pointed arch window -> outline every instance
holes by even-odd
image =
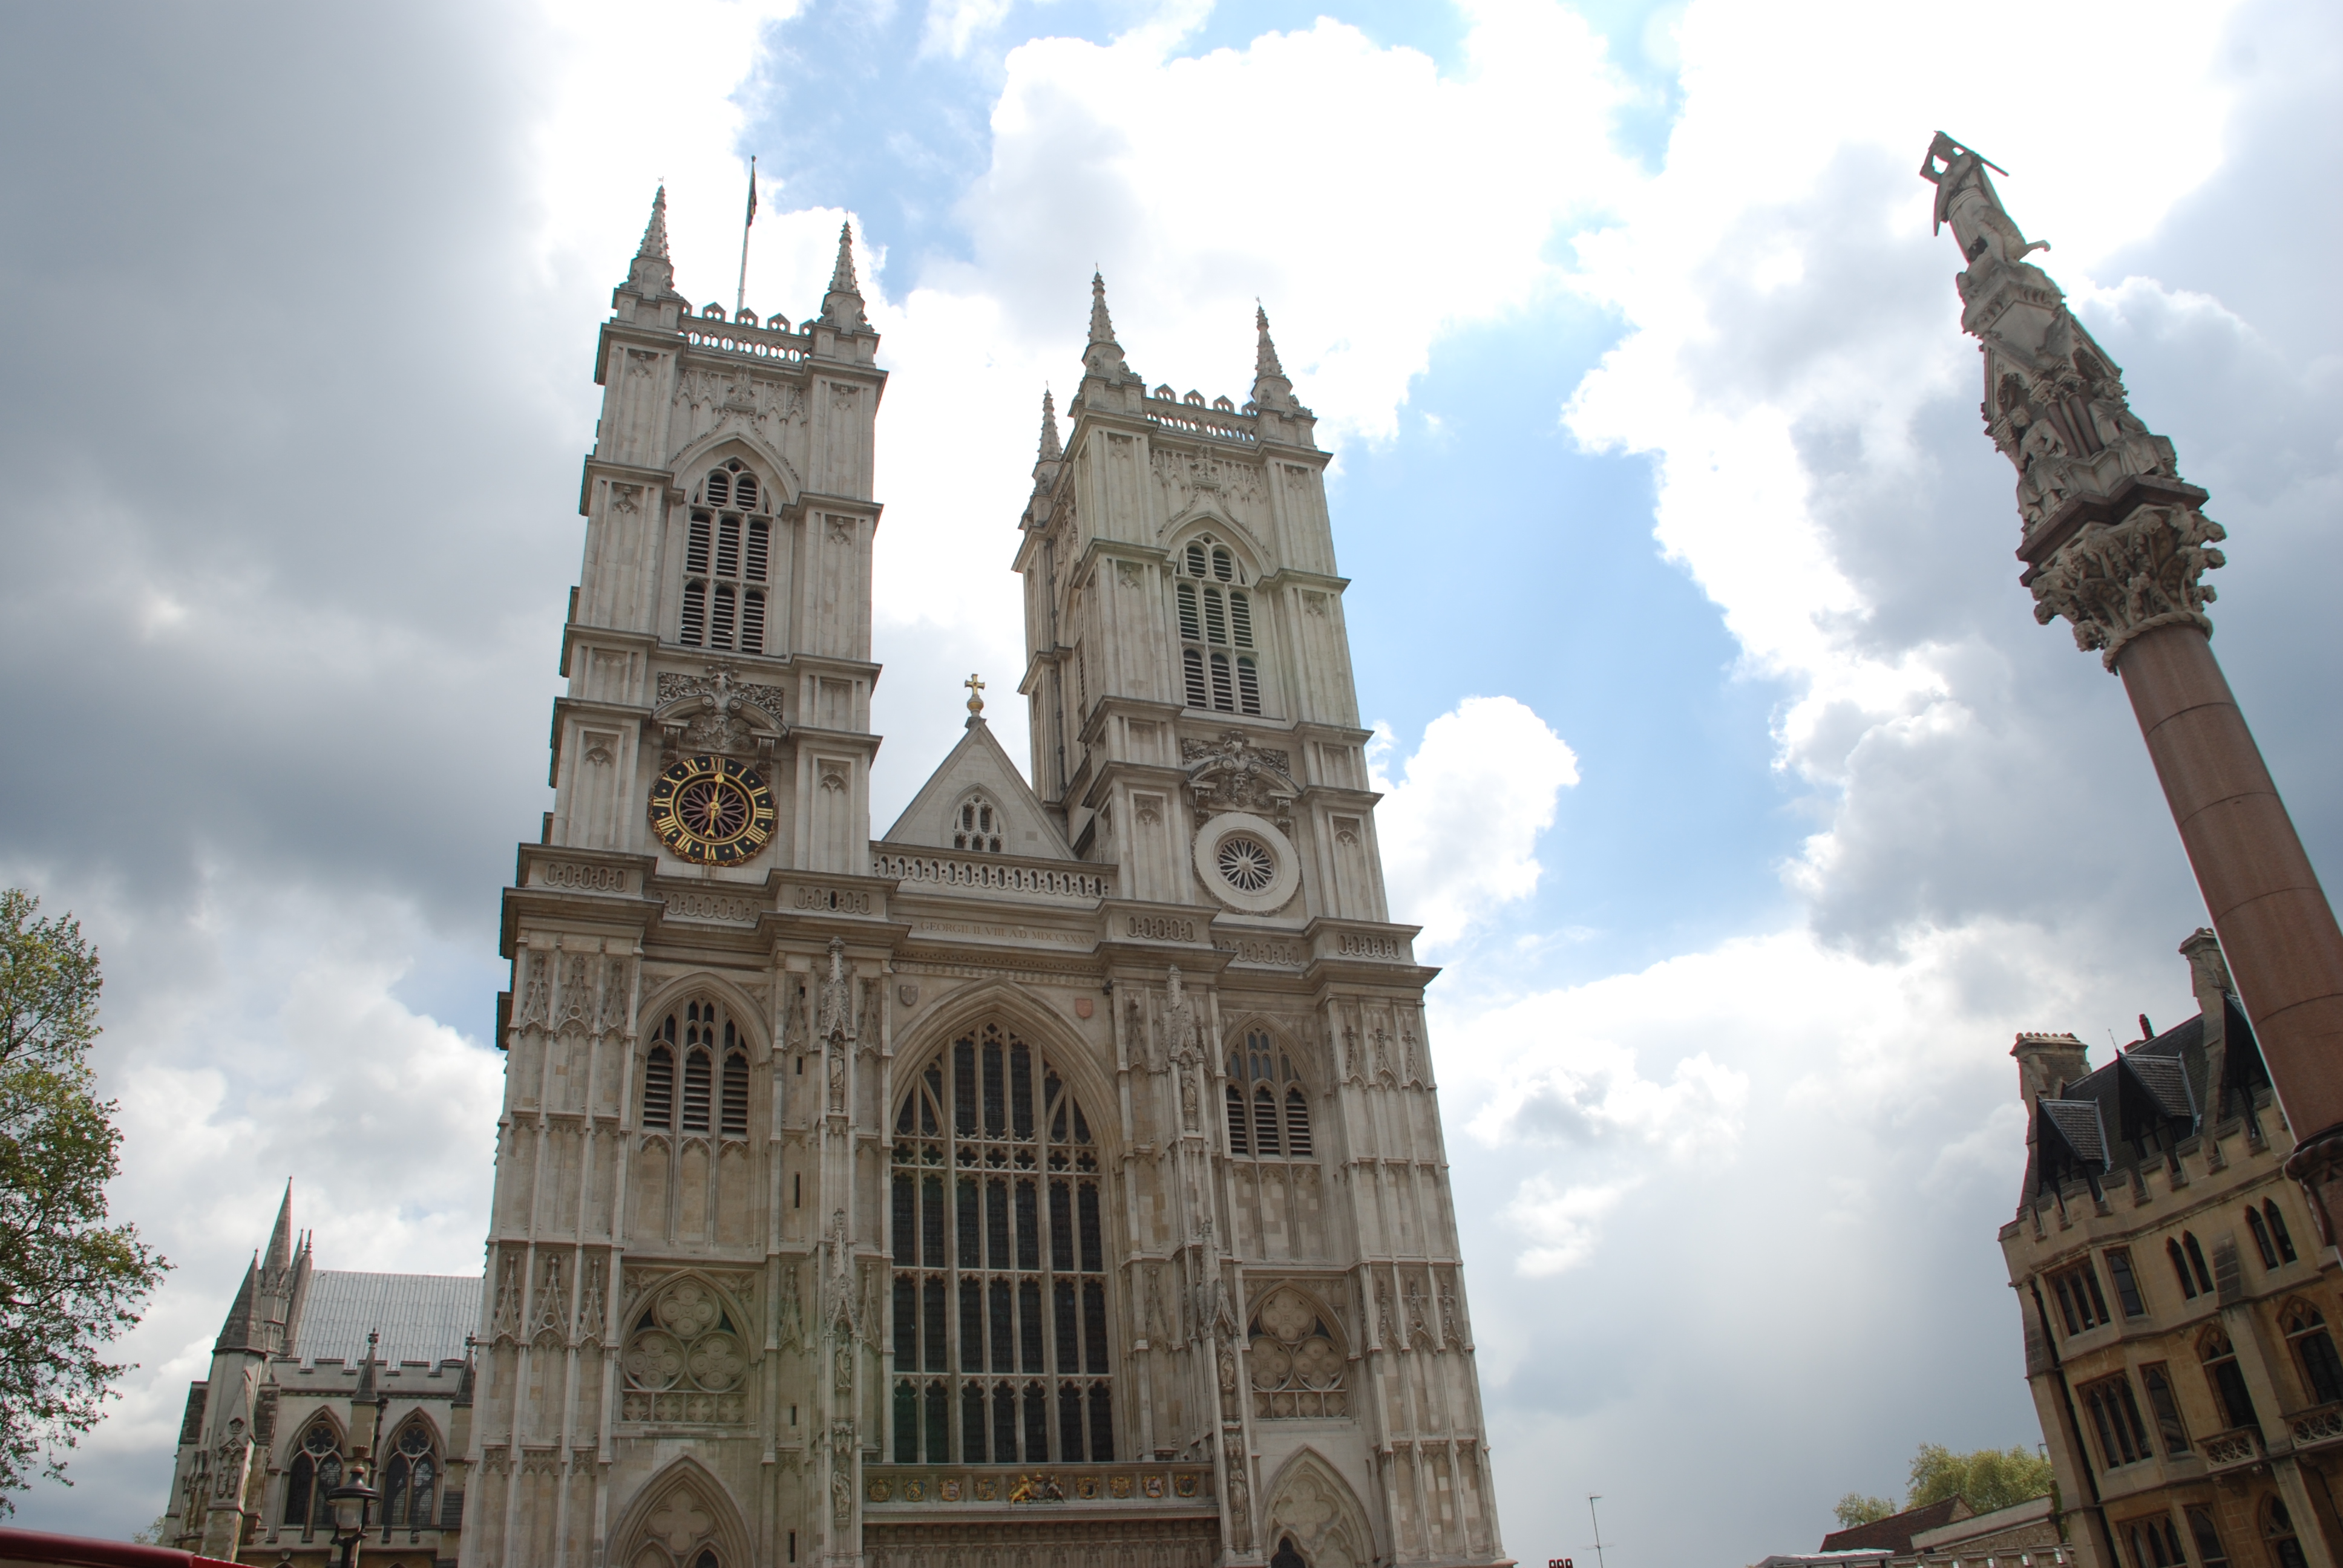
[[[2300,1545],[2287,1506],[2281,1498],[2272,1493],[2264,1503],[2262,1508],[2262,1527],[2272,1562],[2279,1568],[2308,1568],[2308,1560]]]
[[[2343,1401],[2343,1356],[2339,1356],[2321,1312],[2308,1302],[2298,1301],[2289,1305],[2281,1318],[2284,1329],[2314,1402],[2323,1404]]]
[[[1287,1050],[1266,1030],[1254,1028],[1231,1053],[1224,1093],[1232,1155],[1305,1160],[1313,1156],[1309,1096]]]
[[[979,793],[965,799],[955,812],[952,824],[952,841],[954,849],[997,854],[1002,850],[1002,816],[987,798]]]
[[[438,1528],[437,1503],[440,1471],[435,1432],[427,1421],[420,1413],[411,1418],[398,1430],[384,1471],[382,1538],[387,1543],[394,1531],[405,1529],[412,1541],[417,1531]]]
[[[1183,697],[1187,707],[1250,715],[1262,713],[1261,683],[1253,621],[1254,611],[1242,568],[1228,546],[1208,533],[1189,543],[1175,559],[1173,586],[1176,621],[1181,638]]]
[[[333,1523],[327,1493],[342,1482],[343,1465],[337,1432],[328,1419],[321,1415],[305,1431],[288,1474],[283,1524],[300,1529],[307,1534],[319,1529],[332,1530]]]
[[[764,495],[755,473],[736,458],[709,471],[688,517],[684,552],[684,584],[677,640],[685,645],[756,653],[765,652],[766,618],[773,519],[760,502]]]
[[[2208,1328],[2198,1342],[2198,1353],[2227,1428],[2234,1429],[2257,1425],[2257,1415],[2245,1381],[2236,1360],[2234,1350],[2225,1332],[2217,1325]]]
[[[965,1033],[917,1071],[894,1121],[890,1220],[894,1366],[890,1451],[896,1462],[997,1464],[1111,1461],[1116,1450],[1110,1309],[1100,1159],[1092,1131],[1072,1092],[1039,1051],[997,1023]]]
[[[693,1000],[662,1016],[653,1029],[640,1075],[639,1125],[645,1131],[715,1137],[728,1141],[745,1141],[749,1130],[750,1050],[744,1034],[714,1000]]]

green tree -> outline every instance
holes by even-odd
[[[1842,1529],[1850,1528],[1873,1523],[1898,1512],[1898,1506],[1889,1499],[1850,1492],[1840,1499],[1834,1511]]]
[[[42,920],[37,898],[15,889],[0,890],[0,1517],[15,1511],[10,1493],[25,1489],[36,1476],[65,1483],[63,1455],[97,1420],[113,1382],[127,1368],[101,1361],[100,1351],[138,1322],[138,1311],[169,1265],[127,1224],[109,1225],[106,1185],[118,1169],[119,1131],[112,1124],[115,1102],[98,1100],[87,1055],[99,1032],[96,1016],[102,981],[98,956],[70,916]]]
[[[1988,1449],[1956,1454],[1943,1445],[1924,1443],[1919,1447],[1909,1471],[1910,1488],[1906,1508],[1916,1508],[1959,1495],[1976,1513],[1987,1513],[2054,1493],[2055,1471],[2049,1460],[2018,1445],[2006,1451]]]

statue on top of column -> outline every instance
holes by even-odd
[[[2200,576],[2225,563],[2217,544],[2225,531],[2197,509],[2207,494],[2179,477],[2173,446],[2131,414],[2117,365],[2070,311],[2056,282],[2024,257],[2047,243],[2028,241],[2006,211],[1986,171],[2000,167],[1940,131],[1918,171],[1936,186],[1935,226],[1950,226],[1966,264],[1956,281],[1964,307],[1962,325],[1983,347],[1985,397],[1979,408],[1990,437],[2018,471],[2016,498],[2024,535],[2018,550],[2040,623],[2066,617],[2080,648],[2099,650],[2111,671],[2123,647],[2146,630],[2180,622],[2211,630],[2201,607],[2217,597]]]

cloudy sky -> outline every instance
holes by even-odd
[[[840,217],[851,215],[891,384],[881,426],[877,799],[889,821],[956,734],[963,672],[1014,678],[1021,633],[1010,561],[1041,387],[1074,381],[1092,265],[1104,268],[1122,344],[1147,381],[1243,397],[1256,296],[1327,442],[1363,711],[1380,726],[1393,905],[1442,964],[1434,1027],[1508,1549],[1525,1562],[1584,1552],[1592,1493],[1622,1568],[1810,1549],[1844,1491],[1896,1492],[1914,1446],[2036,1442],[1996,1242],[2023,1160],[2011,1032],[2071,1028],[2099,1050],[2190,1010],[2177,942],[2205,918],[2117,685],[2016,587],[2010,472],[1977,430],[1976,367],[1916,165],[1939,126],[2006,164],[2004,196],[2231,535],[2216,643],[2319,865],[2343,857],[2333,598],[2343,492],[2343,297],[2333,288],[2343,11],[2308,0],[2043,5],[2022,16],[1913,5],[964,0],[468,4],[15,6],[0,15],[0,283],[11,299],[0,420],[0,876],[80,914],[107,960],[105,1071],[127,1135],[116,1201],[179,1264],[127,1351],[141,1365],[73,1465],[80,1485],[23,1499],[23,1523],[121,1533],[160,1511],[180,1402],[288,1173],[327,1266],[477,1271],[499,1067],[490,1049],[498,890],[538,816],[598,324],[663,177],[680,286],[699,300],[729,297],[747,157],[765,180],[747,296],[764,313],[815,310]]]

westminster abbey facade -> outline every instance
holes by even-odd
[[[178,1539],[252,1562],[317,1561],[327,1538],[283,1523],[303,1441],[325,1432],[334,1462],[383,1466],[406,1422],[431,1432],[432,1517],[368,1543],[368,1557],[508,1568],[779,1568],[797,1563],[1338,1567],[1503,1562],[1470,1323],[1412,929],[1389,920],[1313,419],[1282,374],[1263,318],[1249,402],[1147,388],[1117,345],[1100,283],[1063,437],[1049,402],[1013,561],[1024,582],[1031,765],[1022,772],[990,733],[974,681],[965,736],[883,834],[870,820],[874,432],[885,384],[845,239],[820,314],[803,322],[692,307],[673,287],[662,196],[598,342],[603,414],[584,476],[585,558],[566,628],[553,731],[555,806],[505,894],[502,936],[513,979],[497,1020],[508,1063],[485,1275],[466,1343],[406,1377],[446,1384],[447,1398],[411,1417],[361,1395],[392,1382],[348,1347],[346,1392],[261,1348],[218,1366],[181,1445]]]

